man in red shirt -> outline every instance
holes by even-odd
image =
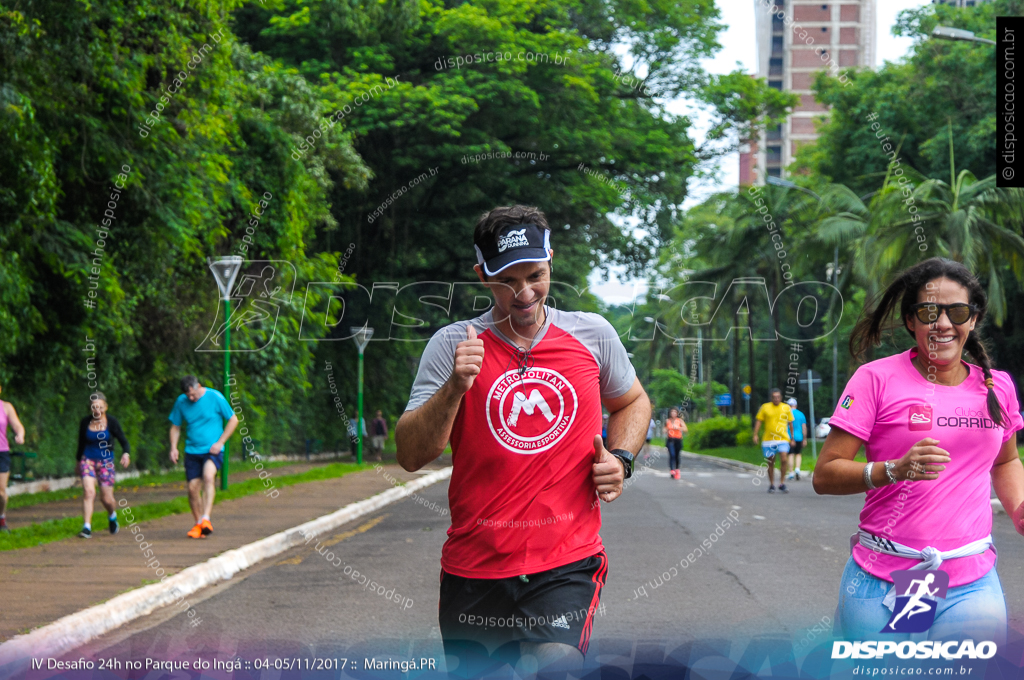
[[[478,318],[445,326],[433,336],[424,351],[407,408],[395,428],[398,463],[412,472],[439,457],[450,440],[454,465],[449,490],[452,525],[442,552],[439,621],[450,673],[470,678],[507,661],[521,674],[581,670],[607,571],[607,561],[599,533],[601,518],[598,498],[609,503],[621,494],[623,480],[631,475],[633,458],[644,442],[652,408],[613,326],[597,314],[559,311],[545,305],[551,279],[550,231],[543,213],[535,208],[515,206],[496,208],[479,219],[473,236],[479,264],[473,268],[495,298],[493,307]],[[602,443],[602,405],[610,413],[607,439],[610,451]]]

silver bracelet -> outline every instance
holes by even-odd
[[[872,470],[873,466],[873,462],[868,462],[863,470],[863,478],[864,482],[869,490],[877,488],[873,483],[871,479]]]
[[[892,471],[895,467],[896,463],[895,461],[885,461],[885,471],[888,478],[891,484],[896,484],[898,481]]]

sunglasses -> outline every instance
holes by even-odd
[[[919,303],[911,306],[910,310],[920,322],[928,324],[936,323],[944,310],[950,322],[956,325],[961,325],[965,323],[978,313],[979,309],[974,305],[966,303],[940,304],[934,303]]]

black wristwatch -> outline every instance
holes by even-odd
[[[623,449],[615,449],[610,451],[610,453],[622,462],[625,470],[625,474],[624,479],[628,479],[631,477],[633,470],[633,465],[635,457],[634,454],[627,450]]]

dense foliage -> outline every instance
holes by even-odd
[[[353,302],[359,291],[306,286],[317,281],[374,283],[471,280],[474,259],[468,238],[477,215],[493,206],[518,202],[542,206],[553,228],[556,279],[581,289],[590,270],[617,263],[641,273],[672,234],[672,224],[696,167],[725,147],[697,148],[688,118],[667,114],[661,102],[688,92],[716,107],[719,130],[756,128],[778,118],[789,101],[759,81],[743,82],[746,106],[727,96],[729,80],[709,78],[698,64],[715,51],[719,12],[711,0],[633,2],[425,2],[349,3],[336,0],[178,3],[165,0],[117,0],[101,3],[43,1],[0,4],[0,340],[0,385],[22,414],[42,473],[68,473],[73,461],[75,424],[93,388],[104,391],[146,468],[166,464],[166,419],[183,373],[196,373],[207,386],[220,387],[222,313],[206,258],[232,254],[284,264],[248,263],[232,320],[233,393],[263,452],[302,451],[304,439],[347,448],[344,420],[354,412],[356,350],[332,295]],[[393,423],[405,402],[422,343],[389,341],[387,315],[366,353],[366,410],[383,409]],[[644,231],[623,227],[610,214],[630,215]],[[587,295],[574,304],[596,310],[598,301]]]

